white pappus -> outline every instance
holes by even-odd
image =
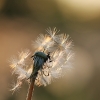
[[[14,57],[10,60],[10,66],[13,70],[13,73],[17,74],[17,82],[11,90],[14,91],[19,87],[21,86],[24,81],[28,81],[29,83],[28,79],[35,76],[35,85],[39,86],[43,85],[45,86],[51,83],[51,81],[58,78],[63,76],[67,69],[71,67],[71,59],[73,58],[72,47],[72,42],[69,37],[69,35],[63,34],[58,34],[58,32],[56,28],[53,29],[49,28],[45,31],[47,31],[47,34],[40,34],[40,35],[37,39],[37,40],[33,42],[32,46],[33,46],[36,52],[32,55],[29,50],[25,50],[20,53],[19,52],[18,58]],[[33,59],[33,62],[29,62],[31,55]],[[35,67],[38,66],[40,67]],[[37,54],[38,53],[40,54]],[[45,58],[46,57],[48,58]]]

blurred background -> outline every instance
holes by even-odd
[[[16,76],[15,76],[11,74],[11,70],[9,66],[9,60],[13,55],[17,55],[18,52],[27,48],[34,51],[34,48],[32,48],[32,41],[34,41],[40,33],[46,33],[45,29],[49,27],[54,28],[55,26],[56,28],[61,31],[58,33],[64,33],[69,34],[74,43],[74,47],[73,49],[75,53],[75,57],[73,63],[72,61],[73,67],[74,68],[69,69],[66,73],[65,77],[59,79],[46,87],[35,87],[35,90],[33,96],[33,100],[100,100],[100,1],[98,0],[0,0],[0,85],[0,100],[25,100],[28,88],[28,84],[26,83],[25,82],[21,89],[13,94],[9,91],[11,87],[12,82],[16,80]]]

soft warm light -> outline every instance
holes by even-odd
[[[82,19],[83,18],[84,19],[88,19],[95,18],[99,16],[100,8],[100,1],[98,0],[57,0],[58,3],[60,8],[64,15],[64,16],[68,17],[69,15],[70,17],[73,16],[74,17],[75,16]]]

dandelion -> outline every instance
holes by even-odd
[[[55,27],[53,31],[51,28],[46,29],[47,33],[46,35],[40,34],[40,35],[34,43],[33,41],[33,44],[35,51],[32,55],[29,50],[26,50],[19,53],[18,57],[14,57],[11,59],[10,66],[11,67],[13,71],[12,73],[15,74],[13,73],[17,74],[17,82],[11,90],[14,92],[16,90],[21,86],[24,81],[27,81],[29,84],[29,89],[28,93],[27,98],[26,100],[31,100],[32,96],[32,92],[34,88],[34,84],[38,86],[46,86],[52,82],[52,80],[58,79],[59,78],[63,76],[66,71],[70,66],[70,60],[71,60],[73,55],[72,52],[71,47],[72,49],[72,42],[69,38],[69,35],[63,34],[58,34],[58,32],[56,28]],[[30,56],[33,60],[29,61],[30,60]]]

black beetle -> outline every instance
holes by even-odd
[[[42,69],[45,62],[49,59],[51,63],[50,54],[50,53],[49,51],[47,55],[43,52],[39,52],[41,51],[37,52],[30,58],[33,58],[34,61],[32,73],[30,77],[30,80],[32,78],[36,78],[37,75],[40,68]]]

